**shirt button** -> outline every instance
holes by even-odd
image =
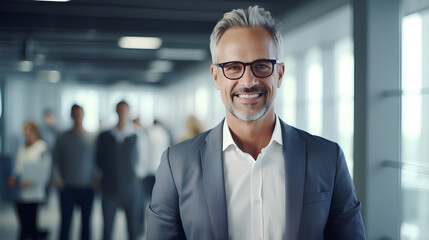
[[[255,201],[256,206],[257,205],[260,204],[260,200],[258,199],[256,200]],[[259,239],[259,238],[258,237],[258,239]]]

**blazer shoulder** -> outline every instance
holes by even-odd
[[[176,144],[170,147],[169,152],[170,150],[170,155],[176,155],[198,153],[200,150],[204,145],[206,141],[206,136],[213,130],[211,129],[207,131],[200,134],[195,137]]]
[[[112,136],[111,131],[109,130],[105,130],[101,132],[100,132],[97,137],[100,139],[100,138],[104,138],[108,136]]]

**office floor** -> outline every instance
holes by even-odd
[[[60,223],[60,217],[58,197],[56,193],[51,193],[48,204],[39,208],[39,213],[38,224],[40,228],[48,229],[49,233],[48,240],[54,240],[59,239]],[[0,239],[11,240],[18,238],[19,225],[13,204],[10,203],[0,202]],[[99,196],[94,199],[94,203],[91,222],[92,231],[91,234],[91,239],[96,240],[102,239],[102,234],[103,226],[101,206],[101,199]],[[124,212],[119,209],[116,216],[112,239],[127,239],[126,222]],[[75,208],[71,230],[70,240],[76,240],[80,239],[80,212],[78,208]],[[142,235],[139,240],[143,240],[145,239]]]

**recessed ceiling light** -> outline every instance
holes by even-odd
[[[52,83],[58,83],[61,79],[61,74],[59,71],[55,70],[43,70],[39,71],[37,76],[39,80],[46,81],[48,81]]]
[[[26,72],[31,72],[33,68],[33,62],[28,60],[24,60],[19,62],[18,67],[19,71]]]
[[[157,49],[161,46],[162,42],[163,41],[159,38],[155,37],[132,37],[129,36],[125,37],[121,37],[118,42],[118,44],[121,48],[134,49]]]

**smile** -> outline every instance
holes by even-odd
[[[236,95],[237,97],[247,99],[256,98],[261,96],[263,94],[261,93],[257,94],[242,94]]]

